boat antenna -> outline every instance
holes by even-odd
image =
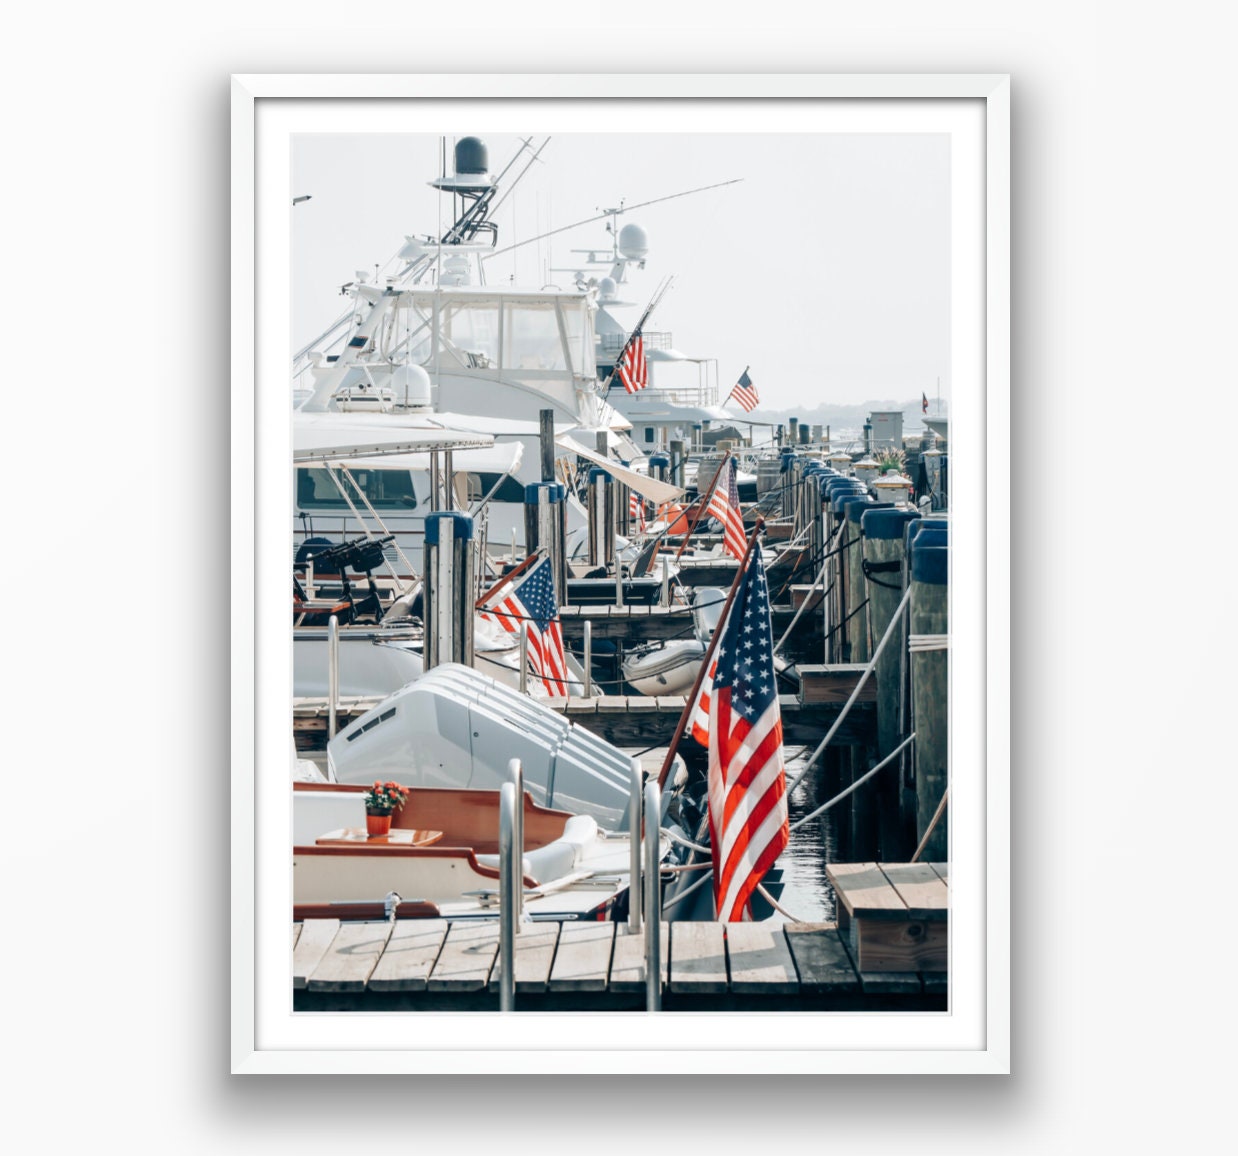
[[[624,212],[628,212],[673,199],[741,182],[744,178],[736,178],[731,180],[721,182],[664,196],[629,206],[622,206],[618,209],[608,209],[592,217],[554,229],[535,237],[531,237],[485,255],[483,259],[487,260],[527,244],[535,242],[562,232],[601,220]]]

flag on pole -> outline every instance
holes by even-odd
[[[928,413],[928,402],[927,395],[922,392],[922,413]]]
[[[751,412],[759,403],[758,393],[749,376],[746,369],[728,396],[728,401],[733,399],[747,412]]]
[[[774,663],[769,596],[759,545],[754,545],[720,634],[714,665],[700,688],[708,703],[708,804],[717,918],[729,922],[751,917],[749,902],[752,893],[790,840],[780,712]]]
[[[646,532],[646,525],[645,502],[642,496],[634,491],[630,491],[629,506],[629,515],[635,532],[642,533]]]
[[[715,484],[706,509],[706,516],[715,518],[722,524],[724,533],[724,548],[731,556],[742,560],[747,544],[740,507],[736,475],[736,461],[732,456],[723,468],[727,479],[720,477]]]
[[[519,635],[522,623],[528,626],[528,661],[534,675],[541,680],[542,686],[548,696],[564,696],[567,692],[567,670],[561,622],[554,594],[552,567],[549,558],[544,557],[511,584],[504,584],[488,599],[486,604],[479,612],[483,618],[495,623],[510,634]]]
[[[639,328],[633,332],[626,345],[616,371],[627,392],[633,393],[648,386],[648,369],[643,348],[643,338]]]

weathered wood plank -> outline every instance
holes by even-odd
[[[928,863],[915,863],[911,864],[882,864],[881,868],[892,886],[907,907],[909,918],[929,920],[945,920],[948,914],[949,894],[947,885]]]
[[[616,924],[608,922],[574,922],[563,924],[548,984],[548,991],[605,991],[608,980]]]
[[[298,922],[293,923],[292,936],[292,942],[291,946],[295,951],[296,944],[301,932],[302,924]]]
[[[872,919],[865,918],[853,920],[848,945],[855,949],[857,967],[863,972],[938,971],[947,968],[948,928],[945,922],[916,919],[902,920]]]
[[[827,876],[834,887],[838,898],[850,916],[881,916],[901,918],[907,913],[906,905],[891,885],[885,874],[875,862],[846,864],[827,864],[826,869]]]
[[[630,698],[626,695],[606,695],[597,699],[597,710],[599,714],[612,713],[626,713],[629,709]]]
[[[656,712],[657,708],[657,702],[652,698],[647,696],[634,695],[626,697],[626,703],[628,711],[633,713],[644,712]]]
[[[942,880],[948,887],[949,881],[949,867],[948,863],[940,862],[934,862],[929,864]]]
[[[645,951],[645,934],[627,934],[625,925],[618,925],[614,941],[609,990],[616,992],[644,991],[646,984]],[[661,975],[664,989],[667,982],[670,937],[669,924],[662,922],[661,927],[660,945]]]
[[[866,971],[861,968],[853,944],[843,938],[843,943],[849,954],[859,979],[862,991],[866,994],[879,995],[920,994],[922,987],[919,974],[914,971],[905,972],[889,971]]]
[[[384,951],[369,980],[368,989],[379,992],[404,992],[425,991],[448,928],[448,921],[441,919],[403,919],[397,921]]]
[[[341,924],[326,953],[308,978],[307,989],[311,991],[338,992],[364,992],[368,980],[385,948],[392,929],[388,921],[376,922],[346,922]]]
[[[686,703],[686,696],[680,695],[672,695],[670,696],[656,696],[655,701],[659,712],[675,714],[682,714]]]
[[[671,923],[670,991],[686,993],[720,993],[728,990],[726,956],[723,925],[719,923],[693,923]]]
[[[731,991],[736,994],[759,994],[782,995],[794,993],[799,989],[797,973],[783,930],[783,924],[764,921],[757,923],[728,923],[724,931]]]
[[[567,713],[574,715],[583,714],[596,714],[598,700],[581,696],[570,696],[567,702]]]
[[[326,953],[340,926],[339,919],[304,920],[301,933],[293,952],[293,989],[303,989],[307,987],[308,978]]]
[[[458,922],[450,925],[437,960],[429,978],[427,987],[430,992],[484,991],[497,955],[499,933],[498,922]]]
[[[515,939],[515,992],[538,993],[546,991],[559,937],[560,925],[554,922],[524,924]],[[500,951],[489,981],[490,990],[498,991],[502,972],[502,957]]]
[[[799,977],[800,989],[803,994],[827,994],[858,991],[860,986],[858,977],[835,923],[797,923],[785,925],[785,934]]]
[[[844,704],[849,700],[861,678],[867,664],[797,664],[797,671],[800,677],[799,701],[805,704]],[[856,702],[875,703],[877,698],[877,684],[875,679],[870,677],[864,683],[856,698]]]

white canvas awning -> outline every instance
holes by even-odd
[[[657,505],[680,498],[686,492],[681,488],[658,480],[624,467],[581,445],[568,435],[561,435],[555,439],[557,445],[594,463],[605,470],[618,480]]]

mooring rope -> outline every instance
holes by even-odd
[[[908,647],[910,653],[937,651],[949,649],[949,634],[913,634],[909,636]]]

